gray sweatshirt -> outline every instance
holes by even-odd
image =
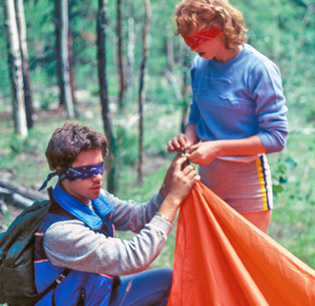
[[[77,219],[57,222],[52,224],[47,230],[44,236],[44,249],[47,257],[53,265],[93,273],[111,275],[124,275],[131,274],[145,270],[160,253],[172,228],[171,224],[159,216],[155,215],[164,199],[160,193],[153,196],[148,202],[140,204],[130,200],[127,201],[121,200],[104,190],[103,193],[115,207],[112,214],[113,222],[117,230],[130,230],[137,233],[132,240],[129,241],[105,236],[92,230],[83,223]]]

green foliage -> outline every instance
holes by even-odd
[[[54,2],[47,0],[42,0],[40,1],[27,1],[24,5],[27,28],[27,38],[29,57],[29,61],[32,85],[36,88],[36,84],[40,85],[42,90],[45,90],[43,85],[47,86],[57,85],[56,46],[56,40],[54,20],[55,13]]]
[[[275,193],[277,205],[283,207],[288,204],[299,207],[304,206],[314,205],[315,197],[315,193],[312,187],[314,183],[313,179],[315,176],[315,146],[313,134],[305,134],[304,129],[303,131],[290,134],[288,138],[287,148],[280,154],[270,154],[268,157],[271,165],[274,193]]]
[[[41,125],[41,126],[30,131],[29,138],[23,140],[10,132],[12,126],[3,120],[0,125],[0,135],[1,133],[0,142],[0,168],[3,172],[10,173],[14,178],[14,182],[22,184],[33,188],[38,189],[40,182],[42,182],[47,175],[49,170],[44,155],[50,136],[55,128],[61,124],[62,120],[49,121],[46,117],[46,122],[50,121],[49,124],[45,125],[45,118]]]
[[[138,155],[137,145],[138,141],[138,137],[136,134],[129,131],[125,128],[121,126],[117,128],[117,136],[122,157],[122,164],[125,165],[135,165]]]
[[[295,169],[297,165],[297,164],[291,157],[287,157],[283,162],[280,158],[278,161],[275,168],[272,172],[273,186],[273,192],[275,196],[284,191],[285,186],[288,181],[288,171],[291,170],[291,171]]]
[[[313,206],[307,207],[294,207],[291,206],[279,209],[278,208],[274,209],[272,220],[269,232],[269,235],[300,259],[314,269],[315,269],[315,238],[314,234],[315,228],[315,209]]]
[[[58,106],[59,102],[59,91],[55,90],[58,88],[54,87],[52,87],[44,91],[39,91],[38,93],[34,93],[34,102],[35,100],[37,104],[38,102],[38,108],[41,110],[47,111],[53,107],[55,105],[54,104]]]

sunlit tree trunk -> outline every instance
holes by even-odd
[[[143,138],[144,128],[143,107],[145,99],[145,90],[144,90],[146,71],[146,65],[148,54],[148,37],[150,21],[150,0],[144,0],[145,4],[145,22],[143,34],[143,54],[140,69],[140,78],[139,95],[138,99],[139,111],[139,153],[138,176],[138,183],[143,183],[143,166],[144,161]]]
[[[5,25],[7,37],[8,54],[10,75],[11,79],[12,91],[13,115],[15,131],[21,138],[25,138],[28,136],[28,132],[26,120],[25,105],[24,99],[23,80],[22,65],[21,50],[19,41],[17,24],[15,14],[16,14],[14,2],[13,0],[4,0],[3,3],[5,18]]]
[[[118,102],[120,110],[124,107],[124,99],[126,87],[125,84],[124,66],[123,63],[123,46],[122,41],[123,43],[122,26],[122,17],[121,0],[117,0],[117,34],[118,44],[117,42],[118,50],[118,65],[119,91],[119,98]]]
[[[69,29],[68,43],[69,61],[69,65],[70,83],[72,99],[74,106],[74,110],[76,113],[76,117],[78,117],[75,105],[76,105],[75,88],[75,78],[74,67],[73,44],[73,38],[71,29]]]
[[[33,127],[33,111],[32,98],[30,82],[29,69],[29,61],[27,43],[26,36],[26,25],[24,11],[24,7],[23,0],[15,0],[16,16],[18,30],[19,36],[19,40],[21,51],[22,66],[23,80],[24,90],[25,104],[27,124],[28,129]]]
[[[106,17],[107,13],[107,0],[99,0],[99,8],[97,22],[97,42],[98,50],[97,54],[98,64],[98,69],[100,92],[100,96],[102,111],[102,115],[103,123],[105,134],[108,140],[109,148],[109,156],[107,160],[106,166],[107,170],[107,188],[109,192],[113,193],[116,189],[116,161],[115,156],[118,156],[117,151],[118,151],[115,138],[113,132],[112,122],[110,109],[109,105],[108,90],[107,78],[106,53],[106,39],[107,21]]]
[[[57,50],[59,66],[60,80],[60,94],[61,104],[65,104],[67,112],[68,118],[72,119],[75,118],[75,114],[74,105],[72,97],[71,85],[69,56],[68,47],[69,21],[68,0],[56,0],[57,29],[57,33],[58,37]]]
[[[68,40],[68,41],[69,64],[70,82],[72,98],[74,106],[76,117],[78,117],[78,113],[76,108],[76,104],[75,85],[75,80],[74,63],[73,44],[73,33],[70,25],[69,27]],[[71,0],[69,0],[69,18],[70,20],[75,18],[75,16],[72,16],[71,7],[73,3],[73,1]]]

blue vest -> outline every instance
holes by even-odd
[[[48,306],[52,305],[61,306],[85,305],[86,306],[105,306],[109,304],[110,295],[113,287],[114,277],[102,274],[96,274],[72,270],[61,284],[60,284],[37,303],[36,306]],[[43,240],[45,232],[50,225],[59,221],[75,219],[76,218],[58,204],[51,196],[52,206],[49,212],[44,218],[35,235],[35,255],[34,253],[35,282],[38,292],[42,292],[46,288],[64,271],[64,267],[58,267],[53,265],[46,257],[43,246]],[[108,216],[100,229],[95,231],[103,234],[107,236],[113,237],[113,224],[111,220],[109,211]]]

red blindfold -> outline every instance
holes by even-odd
[[[197,33],[193,36],[182,36],[185,42],[189,47],[193,49],[197,47],[203,43],[207,41],[209,41],[213,39],[223,32],[222,31],[216,28],[212,28],[214,27],[210,28],[207,28]]]

